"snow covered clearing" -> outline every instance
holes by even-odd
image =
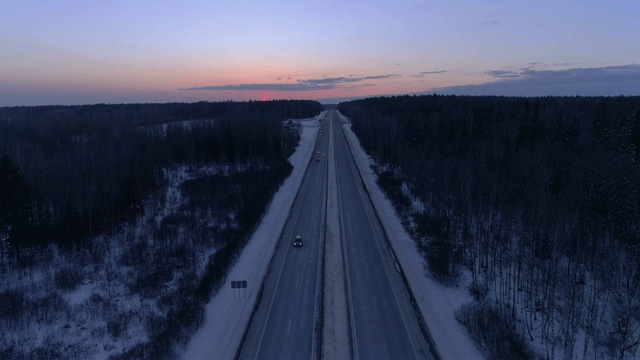
[[[184,165],[162,170],[165,188],[159,196],[153,196],[144,203],[144,215],[122,226],[118,232],[110,235],[105,234],[94,237],[91,246],[82,247],[69,251],[61,251],[55,244],[40,250],[43,254],[39,262],[28,268],[10,268],[2,274],[0,289],[5,313],[17,305],[16,314],[29,306],[25,316],[10,316],[0,329],[0,358],[20,357],[25,354],[38,358],[105,359],[148,341],[151,324],[148,319],[163,316],[170,311],[185,276],[192,273],[174,274],[165,280],[157,291],[143,291],[141,296],[134,288],[138,286],[149,286],[149,278],[143,273],[153,271],[156,259],[149,244],[158,240],[154,235],[154,229],[159,229],[167,218],[186,215],[184,206],[188,201],[181,192],[181,185],[189,180],[215,174],[227,174],[244,169],[243,165],[218,165],[198,167]],[[204,269],[209,256],[216,251],[215,246],[206,246],[188,259],[195,269]],[[219,225],[220,219],[215,219],[209,214],[198,214],[201,223],[207,226]],[[174,238],[175,243],[188,241],[191,234],[181,228]],[[138,255],[149,265],[140,267],[133,259]],[[161,257],[159,261],[170,263],[174,258]],[[132,254],[132,249],[143,249],[142,254]]]
[[[425,263],[414,242],[404,229],[391,203],[376,183],[376,176],[371,168],[372,162],[360,145],[359,141],[353,132],[347,118],[341,115],[341,121],[346,123],[343,127],[364,182],[368,190],[394,252],[410,285],[435,344],[436,348],[442,359],[483,359],[484,357],[475,345],[465,328],[455,319],[454,312],[464,303],[473,301],[464,285],[456,288],[442,285],[429,276]]]
[[[141,129],[152,132],[157,132],[165,136],[167,135],[167,130],[172,129],[190,129],[196,126],[205,126],[213,124],[217,120],[211,119],[192,119],[189,120],[172,121],[150,125],[145,125],[136,127],[136,129]]]
[[[262,281],[267,270],[278,240],[286,222],[295,197],[315,148],[315,141],[319,126],[318,119],[324,116],[324,112],[315,118],[300,121],[302,130],[300,142],[295,152],[288,160],[293,166],[292,172],[275,195],[266,214],[228,276],[228,281],[247,281],[247,290],[231,289],[229,285],[221,288],[211,299],[206,308],[206,317],[203,325],[189,342],[182,357],[186,359],[233,359],[252,313]]]

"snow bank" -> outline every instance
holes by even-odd
[[[351,125],[346,123],[343,127],[355,159],[366,186],[397,259],[409,283],[435,344],[436,348],[442,359],[484,359],[482,353],[478,350],[465,328],[455,320],[454,313],[463,303],[473,301],[466,289],[448,287],[440,284],[429,276],[426,269],[426,264],[419,252],[414,242],[404,229],[391,203],[376,183],[376,176],[371,168],[372,162],[360,145],[359,141],[351,129]],[[349,122],[346,117],[340,115],[342,122]]]
[[[324,112],[315,118],[301,121],[302,129],[300,142],[294,154],[288,159],[294,169],[275,195],[266,214],[229,274],[227,282],[241,280],[247,281],[247,290],[231,289],[228,284],[212,297],[206,308],[205,323],[191,339],[182,357],[186,359],[233,359],[245,329],[248,325],[262,281],[267,270],[278,240],[288,217],[291,208],[315,148],[315,141],[320,124],[318,119],[324,116]]]
[[[331,130],[329,134],[328,165],[328,183],[327,214],[324,259],[324,280],[322,346],[322,359],[345,359],[351,357],[351,349],[349,345],[349,335],[348,308],[345,290],[345,275],[343,259],[340,218],[338,208],[339,204],[335,168],[334,136],[337,129],[333,128],[334,121],[330,121]]]

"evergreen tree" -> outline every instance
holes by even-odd
[[[0,239],[3,244],[6,242],[11,250],[19,253],[22,248],[31,244],[31,240],[29,235],[32,223],[31,209],[31,199],[27,183],[19,168],[12,158],[6,152],[0,159]]]

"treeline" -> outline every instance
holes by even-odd
[[[640,97],[552,97],[530,98],[435,96],[373,98],[341,103],[338,109],[352,120],[352,127],[365,149],[377,162],[380,184],[392,199],[427,260],[433,274],[444,281],[454,281],[464,267],[473,277],[470,290],[478,301],[460,310],[459,318],[493,358],[534,358],[527,340],[543,339],[547,358],[606,357],[622,359],[636,357],[640,336],[640,147]]]
[[[231,265],[235,262],[274,195],[293,167],[286,161],[298,144],[300,128],[287,118],[312,117],[323,111],[320,103],[308,101],[273,101],[267,102],[127,105],[103,105],[67,107],[1,108],[0,115],[0,322],[8,324],[0,330],[0,357],[13,359],[46,358],[91,358],[99,350],[109,352],[115,359],[174,358],[204,320],[205,306],[211,295],[224,284]],[[89,293],[82,301],[71,302],[80,286]]]
[[[237,170],[198,177],[185,181],[180,187],[180,192],[186,201],[174,214],[163,219],[159,227],[152,226],[148,236],[131,241],[127,241],[119,264],[137,268],[132,277],[124,280],[132,294],[148,298],[157,298],[167,312],[159,315],[153,312],[145,319],[147,323],[148,342],[138,343],[112,359],[176,359],[188,341],[205,319],[205,307],[209,300],[225,283],[227,275],[255,229],[275,193],[292,170],[291,164],[284,162],[269,167]],[[127,319],[117,319],[118,326],[127,328]],[[204,265],[194,260],[204,257]],[[136,231],[144,230],[147,226],[141,226]]]
[[[122,222],[140,214],[142,198],[157,190],[162,178],[162,169],[173,164],[238,164],[258,168],[284,162],[297,144],[298,132],[285,128],[283,121],[288,118],[313,117],[323,109],[319,102],[281,100],[261,102],[216,102],[112,105],[11,107],[0,108],[0,153],[2,160],[0,171],[0,191],[3,195],[3,204],[0,208],[0,234],[2,259],[10,252],[20,263],[28,265],[35,255],[34,246],[54,243],[69,248],[106,231],[115,231]]]

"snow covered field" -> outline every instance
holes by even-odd
[[[220,290],[211,300],[207,306],[205,323],[190,341],[183,355],[183,359],[229,359],[233,358],[251,315],[262,279],[267,270],[273,252],[314,149],[316,135],[319,128],[317,118],[312,121],[302,121],[302,136],[298,148],[289,160],[294,167],[292,173],[276,194],[264,218],[229,275],[228,280],[248,280],[246,292],[235,290],[227,286]],[[348,125],[343,125],[364,180],[397,258],[407,278],[436,345],[437,350],[443,359],[483,359],[482,355],[476,347],[463,326],[455,320],[454,313],[461,304],[472,300],[464,285],[457,288],[447,287],[438,283],[429,276],[423,259],[418,252],[414,242],[404,230],[390,202],[375,183],[376,176],[371,169],[371,162]],[[325,354],[345,354],[344,342],[329,342],[323,346]],[[329,206],[328,219],[336,209]],[[330,161],[333,152],[329,151]],[[349,122],[343,116],[342,121]]]

